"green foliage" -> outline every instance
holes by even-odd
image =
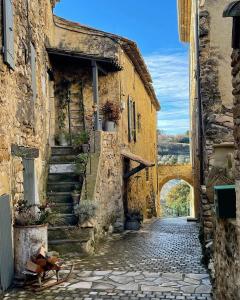
[[[77,174],[84,174],[86,170],[86,166],[88,161],[88,155],[83,153],[82,153],[78,155],[76,160],[75,163],[75,170]]]
[[[85,131],[82,132],[78,134],[73,134],[72,138],[72,142],[73,146],[77,147],[82,145],[83,144],[87,144],[89,141],[89,134]]]
[[[188,184],[184,183],[181,182],[172,188],[169,192],[166,197],[166,203],[168,207],[169,208],[178,216],[186,216],[189,214],[190,200],[190,188]]]

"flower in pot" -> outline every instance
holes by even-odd
[[[79,223],[81,226],[82,227],[94,227],[95,221],[93,220],[96,214],[97,205],[92,201],[90,200],[84,200],[82,201],[81,201],[78,207],[75,212],[79,217]]]
[[[86,166],[88,161],[88,155],[84,153],[82,153],[78,155],[75,162],[75,172],[80,175],[85,174],[86,170]]]
[[[48,245],[48,235],[47,233],[48,225],[47,225],[51,218],[51,210],[48,205],[44,206],[36,205],[30,205],[25,201],[19,201],[15,207],[14,214],[14,240],[15,248],[14,246],[15,256],[15,264],[16,274],[21,277],[24,270],[27,262],[38,250],[43,245],[47,251]]]
[[[78,205],[80,201],[81,192],[79,186],[75,185],[75,187],[71,195],[73,200],[74,205]]]
[[[84,153],[88,153],[89,149],[89,134],[85,131],[82,132],[78,134],[74,134],[72,138],[72,144],[74,148],[82,148],[82,149]]]
[[[118,122],[120,118],[120,106],[119,104],[108,100],[102,107],[101,109],[104,116],[105,122],[105,130],[108,131],[116,131],[116,125]]]

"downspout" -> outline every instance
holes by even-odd
[[[203,117],[203,110],[201,92],[201,85],[200,78],[201,74],[200,65],[200,54],[199,33],[199,11],[198,0],[196,0],[196,17],[195,32],[196,46],[196,50],[197,60],[196,58],[197,64],[197,88],[198,108],[198,145],[199,153],[198,153],[200,164],[200,185],[204,185],[204,168],[203,149],[203,135],[204,131],[203,120],[202,115]]]

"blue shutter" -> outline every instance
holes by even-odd
[[[0,198],[0,296],[1,294],[1,290],[5,291],[11,284],[13,279],[14,273],[14,261],[13,256],[12,233],[12,217],[10,199],[9,195],[2,195]]]
[[[34,47],[32,43],[31,44],[31,70],[32,82],[32,86],[33,100],[35,103],[37,94],[36,79],[36,52]]]
[[[4,18],[3,17],[4,23],[4,61],[13,69],[15,68],[14,57],[14,26],[13,7],[13,1],[11,0],[3,0]]]
[[[129,142],[133,141],[132,140],[132,102],[129,96],[128,103],[128,134]]]

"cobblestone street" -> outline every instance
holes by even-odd
[[[145,224],[139,232],[126,232],[123,234],[115,234],[99,249],[96,255],[85,258],[71,258],[75,265],[74,274],[69,282],[42,292],[33,294],[32,292],[24,290],[13,290],[5,295],[4,300],[11,299],[32,299],[81,300],[79,299],[90,300],[118,299],[127,300],[139,299],[154,300],[160,299],[193,300],[206,300],[211,299],[211,287],[208,274],[205,269],[201,264],[201,249],[198,237],[198,226],[194,223],[189,223],[184,219],[159,219],[149,223]]]

